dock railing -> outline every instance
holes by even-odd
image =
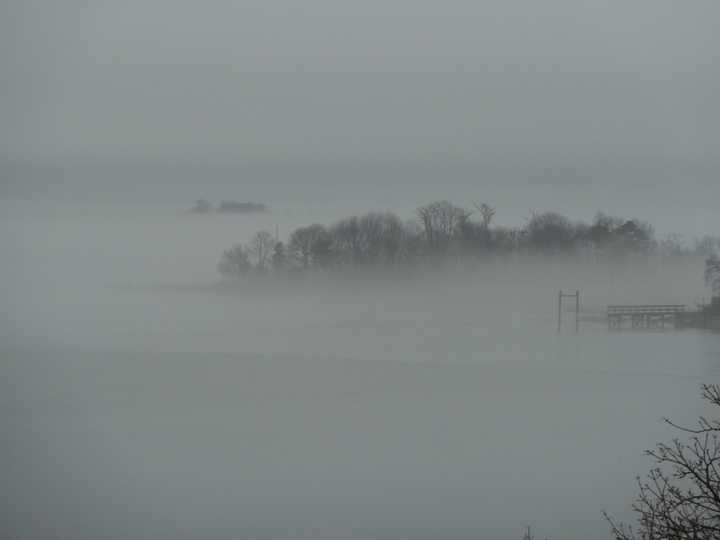
[[[673,314],[686,311],[686,305],[609,305],[607,308],[608,315],[620,315],[643,314]]]
[[[661,305],[609,305],[607,308],[607,314],[608,324],[610,328],[621,329],[623,321],[626,317],[631,323],[632,328],[663,328],[666,322],[672,322],[676,327],[682,323],[682,318],[686,312],[686,305],[663,304]]]

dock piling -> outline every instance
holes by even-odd
[[[559,334],[561,332],[562,326],[562,306],[563,298],[575,298],[575,332],[578,333],[579,331],[579,324],[580,302],[580,291],[576,289],[575,293],[564,293],[561,289],[558,294],[557,330]]]

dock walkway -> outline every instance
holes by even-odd
[[[682,324],[684,314],[686,313],[686,305],[609,305],[607,308],[607,319],[609,328],[614,329],[622,329],[624,321],[628,321],[633,329],[650,328],[664,328],[666,324],[671,324],[676,327]]]

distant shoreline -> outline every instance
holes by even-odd
[[[189,213],[200,214],[212,213],[235,214],[266,213],[270,212],[269,206],[263,203],[230,201],[221,201],[218,205],[214,205],[208,201],[200,198],[192,208],[188,210]]]

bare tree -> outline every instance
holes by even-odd
[[[275,244],[276,243],[273,234],[268,231],[263,230],[256,233],[249,242],[247,248],[247,252],[254,260],[256,267],[259,271],[263,271],[267,269],[267,264]]]
[[[637,478],[639,491],[633,509],[639,518],[636,527],[616,522],[605,513],[615,540],[717,540],[720,536],[720,425],[720,421],[700,417],[696,428],[688,428],[679,426],[666,419],[668,424],[689,436],[686,441],[676,438],[669,444],[662,443],[646,453],[655,461],[655,466],[644,479]],[[720,407],[720,385],[702,385],[702,397],[714,406]]]
[[[287,256],[284,244],[280,241],[277,241],[274,246],[273,251],[271,258],[272,266],[274,272],[283,272],[287,267]]]
[[[382,218],[382,251],[385,265],[392,265],[397,263],[400,257],[404,236],[403,224],[399,218],[391,212],[386,212]]]
[[[401,229],[399,232],[399,248],[397,252],[397,259],[401,261],[406,265],[413,266],[417,264],[421,261],[426,246],[425,242],[423,229],[416,220],[409,220],[400,224]]]
[[[340,251],[344,251],[345,259],[350,259],[355,266],[362,265],[390,264],[396,261],[402,238],[402,224],[398,217],[391,213],[369,212],[357,218],[350,218],[337,223],[332,230],[336,246]]]
[[[325,228],[319,230],[317,235],[314,239],[311,246],[311,253],[314,266],[321,269],[326,270],[332,268],[335,263],[336,253],[333,237]]]
[[[360,219],[356,216],[352,216],[335,223],[330,229],[330,233],[337,249],[340,260],[340,264],[344,264],[350,266],[358,266],[363,260],[365,251],[364,246],[365,242],[362,233]]]
[[[615,231],[620,240],[620,244],[625,251],[640,252],[648,252],[654,246],[654,231],[652,226],[647,223],[632,219],[628,220]]]
[[[488,230],[491,222],[496,213],[496,208],[492,207],[485,203],[479,205],[473,201],[473,206],[477,209],[480,214],[481,218],[481,224],[484,230]]]
[[[647,253],[658,246],[653,228],[650,224],[634,219],[626,219],[609,216],[603,213],[597,213],[590,227],[580,227],[577,232],[582,239],[597,252],[618,256],[630,253]],[[675,252],[680,246],[679,238],[668,238],[666,244],[659,247]]]
[[[695,240],[694,247],[694,252],[703,256],[711,257],[720,252],[720,237],[716,237],[708,235],[705,235],[701,238]]]
[[[714,294],[720,294],[720,257],[714,253],[705,261],[705,282],[712,290]]]
[[[313,251],[317,252],[317,249],[313,249],[318,241],[328,235],[326,229],[323,225],[317,224],[313,224],[308,226],[299,228],[293,231],[290,237],[288,245],[288,254],[299,263],[303,269],[309,268],[313,262]]]
[[[468,210],[454,205],[447,201],[437,201],[418,208],[417,213],[423,227],[428,248],[433,252],[445,252],[454,236],[459,225],[471,215]]]
[[[383,254],[385,226],[384,228],[384,215],[380,213],[372,212],[360,217],[359,224],[362,241],[363,255],[364,261],[372,264],[376,263]]]

